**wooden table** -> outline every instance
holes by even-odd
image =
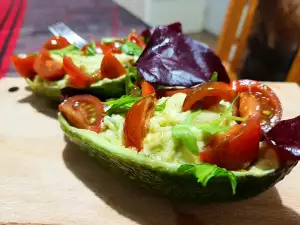
[[[274,188],[255,198],[241,202],[229,204],[208,205],[178,204],[150,195],[122,177],[107,172],[73,145],[66,142],[56,119],[56,110],[43,99],[33,96],[26,88],[25,82],[18,78],[5,78],[0,81],[0,128],[0,223],[10,222],[48,224],[84,224],[88,225],[113,224],[131,225],[135,224],[150,225],[246,225],[279,225],[283,224],[294,225],[300,225],[300,170],[299,165],[281,182]],[[283,104],[285,118],[293,117],[300,114],[300,90],[296,84],[290,83],[274,83],[270,84],[278,94]],[[20,89],[15,92],[8,92],[8,88],[16,85]]]

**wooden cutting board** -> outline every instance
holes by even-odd
[[[255,198],[242,202],[227,204],[200,205],[188,204],[178,204],[150,195],[122,177],[112,174],[101,167],[83,153],[75,146],[66,142],[57,122],[55,106],[40,98],[33,96],[22,79],[18,78],[5,78],[0,81],[0,218],[0,224],[32,223],[37,224],[84,224],[88,225],[111,224],[134,225],[132,224],[153,225],[250,225],[256,224],[269,225],[279,225],[283,224],[300,225],[300,170],[299,165],[281,182],[274,188]],[[281,99],[283,105],[285,118],[293,117],[300,114],[300,88],[294,83],[272,83],[271,85]],[[7,91],[12,87],[19,87],[18,91],[12,92]]]

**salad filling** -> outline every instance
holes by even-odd
[[[66,87],[83,88],[87,88],[100,81],[105,80],[113,80],[126,75],[126,69],[135,63],[145,47],[143,40],[139,35],[132,31],[127,38],[105,38],[99,42],[90,41],[87,45],[82,47],[81,49],[70,43],[63,37],[52,37],[45,43],[39,52],[30,54],[20,54],[16,56],[12,56],[11,60],[15,68],[19,74],[27,79],[27,82],[33,85],[42,85],[51,88],[62,88]]]
[[[192,40],[184,35],[179,22],[166,26],[159,26],[145,32],[147,44],[133,67],[128,67],[127,73],[135,77],[134,82],[126,75],[126,93],[120,99],[108,99],[101,101],[90,94],[65,94],[65,99],[59,106],[60,113],[70,126],[93,133],[93,137],[110,144],[127,153],[132,152],[152,163],[159,162],[176,165],[178,174],[193,174],[203,186],[213,177],[224,176],[229,179],[234,193],[237,183],[237,176],[244,174],[254,174],[260,176],[277,171],[297,161],[300,155],[299,142],[295,130],[300,132],[300,117],[285,121],[281,121],[282,113],[281,103],[273,90],[261,82],[250,80],[240,80],[230,81],[220,60],[207,46]],[[284,141],[279,132],[282,127],[285,131]],[[115,65],[114,73],[121,70]]]

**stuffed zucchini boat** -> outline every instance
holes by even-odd
[[[185,36],[178,22],[167,26],[159,26],[145,31],[143,35],[148,41],[145,49],[135,64],[136,69],[132,72],[138,78],[136,82],[127,81],[126,94],[120,98],[101,101],[95,96],[87,94],[65,93],[64,100],[59,106],[58,118],[62,129],[68,138],[101,163],[112,167],[140,185],[156,193],[170,198],[204,203],[233,201],[250,198],[263,192],[285,177],[297,163],[300,155],[300,117],[281,122],[282,110],[281,103],[273,90],[261,82],[249,80],[229,81],[226,71],[220,60],[208,47]]]
[[[173,199],[202,202],[221,202],[245,199],[258,195],[271,187],[284,178],[297,163],[297,156],[290,148],[298,138],[293,133],[296,127],[291,125],[297,123],[298,133],[300,129],[300,117],[292,120],[279,122],[282,114],[280,103],[274,92],[265,85],[255,81],[242,80],[234,82],[230,85],[222,82],[207,82],[192,90],[187,94],[179,91],[171,96],[157,99],[153,93],[144,97],[124,96],[120,99],[103,102],[91,95],[79,95],[70,97],[60,104],[59,121],[62,129],[70,140],[80,146],[90,155],[97,159],[100,163],[113,167],[131,179],[135,180],[137,184],[150,190]],[[276,137],[279,129],[285,129],[285,136],[286,146],[279,146],[283,141],[281,136]]]
[[[20,54],[16,56],[12,56],[11,60],[16,70],[26,81],[33,92],[51,99],[58,100],[61,94],[62,89],[68,87],[85,90],[94,94],[104,99],[114,97],[119,97],[125,94],[125,76],[129,73],[128,70],[134,64],[145,47],[143,39],[133,31],[132,31],[127,38],[105,38],[98,42],[92,41],[80,49],[68,42],[67,38],[61,37],[52,37],[46,42],[38,53],[28,54]]]

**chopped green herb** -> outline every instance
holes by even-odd
[[[76,55],[80,55],[82,54],[81,50],[74,45],[70,45],[66,47],[65,48],[52,50],[48,51],[52,54],[55,54],[63,56],[64,55],[69,54]]]
[[[141,95],[141,89],[135,85],[134,84],[133,82],[136,82],[140,80],[140,76],[138,74],[137,68],[132,66],[130,66],[126,68],[125,86],[126,95],[142,96]]]
[[[204,187],[206,186],[210,179],[216,176],[227,176],[230,182],[232,190],[233,195],[234,194],[236,193],[237,181],[236,177],[232,172],[222,168],[220,168],[215,165],[210,164],[206,163],[201,163],[203,164],[194,164],[196,165],[188,164],[184,164],[180,166],[177,170],[177,172],[188,174],[192,174],[197,178],[197,182],[201,183]]]
[[[194,124],[193,123],[193,122],[198,115],[202,113],[201,112],[199,109],[198,111],[190,113],[187,117],[183,123],[183,124],[188,125]]]
[[[213,82],[217,82],[218,78],[218,73],[216,72],[214,72],[211,78],[212,83]]]
[[[188,126],[181,125],[177,125],[177,126],[172,127],[172,137],[183,143],[184,146],[195,155],[197,155],[199,154],[199,150],[197,144],[197,139],[194,133],[190,130]]]
[[[141,89],[135,85],[133,83],[131,79],[131,76],[128,74],[126,74],[125,77],[125,89],[126,95],[141,96]]]
[[[121,46],[121,49],[125,54],[132,55],[140,56],[142,54],[143,50],[137,45],[131,42],[127,42]]]
[[[105,37],[101,39],[101,42],[104,43],[112,43],[116,41],[116,40],[120,40],[120,38],[110,37]]]
[[[167,100],[165,100],[162,104],[156,105],[156,106],[155,110],[159,112],[160,112],[164,111],[166,106]]]
[[[110,106],[108,110],[105,112],[109,115],[113,114],[114,113],[118,113],[127,112],[133,105],[134,104],[141,99],[143,98],[141,97],[136,97],[132,95],[125,95],[120,98],[120,99],[108,101],[107,102],[103,102],[103,104],[106,104]]]
[[[235,116],[232,115],[234,103],[235,105],[239,97],[238,95],[231,104],[220,116],[220,117],[208,123],[204,123],[196,125],[196,127],[211,135],[214,135],[221,132],[224,132],[230,129],[232,127],[230,126],[221,124],[225,121],[238,121],[243,122],[247,119]]]
[[[97,54],[96,45],[94,41],[91,41],[88,45],[86,51],[86,55],[88,56],[92,56]]]

